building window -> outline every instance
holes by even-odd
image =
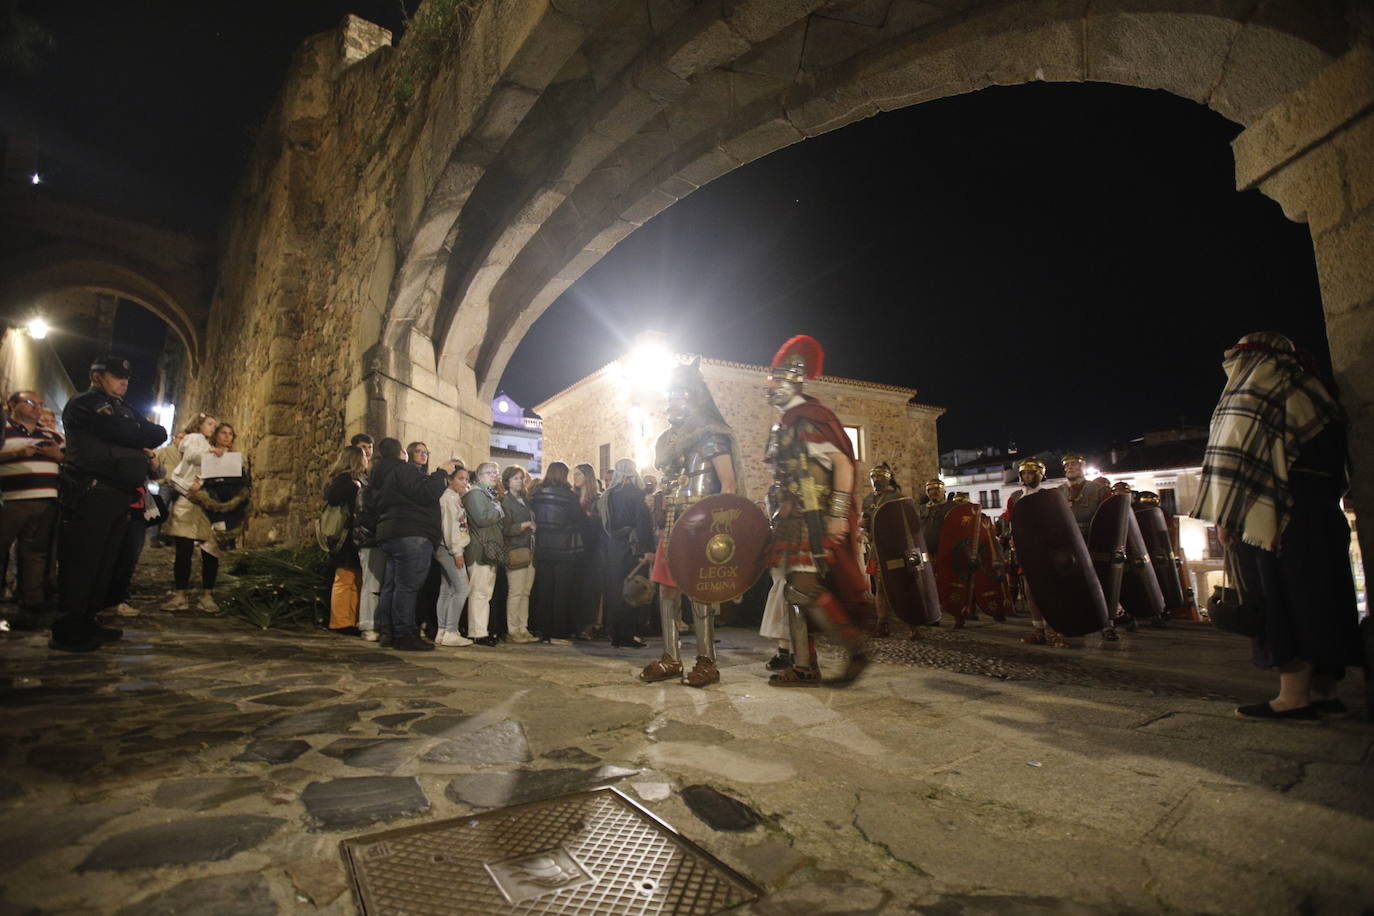
[[[1176,489],[1172,488],[1163,488],[1159,489],[1160,505],[1166,517],[1172,517],[1178,515],[1178,509],[1176,493]]]
[[[1206,559],[1216,559],[1224,556],[1223,549],[1215,526],[1207,526],[1206,531],[1207,542],[1206,555]]]
[[[599,446],[599,467],[600,473],[604,476],[605,472],[611,469],[610,460],[610,444],[606,443]]]
[[[978,501],[980,506],[988,506],[988,491],[984,490],[985,491],[979,491],[979,497]]]
[[[990,503],[986,504],[991,508],[1001,508],[1000,490],[992,490],[990,493]]]
[[[862,428],[858,426],[844,425],[844,430],[851,442],[852,447],[857,460],[864,461]]]

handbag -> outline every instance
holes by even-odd
[[[625,578],[622,590],[622,597],[625,604],[631,607],[642,607],[646,605],[652,600],[654,589],[654,584],[648,576],[639,574],[649,560],[641,560]]]
[[[1207,602],[1208,615],[1218,629],[1252,638],[1262,637],[1265,632],[1265,612],[1253,592],[1248,593],[1241,578],[1239,564],[1234,550],[1226,549],[1222,584],[1215,586],[1212,595]],[[1234,586],[1229,585],[1230,580],[1235,582]]]
[[[528,547],[509,548],[506,552],[505,565],[508,570],[519,570],[530,566],[532,559],[532,550]]]

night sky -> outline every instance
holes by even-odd
[[[1259,193],[1236,194],[1229,143],[1240,128],[1200,106],[1161,92],[1102,85],[1038,84],[988,90],[883,115],[783,150],[724,176],[663,213],[617,247],[556,302],[525,338],[501,382],[513,399],[530,406],[616,357],[642,328],[666,331],[675,349],[763,364],[787,335],[807,331],[824,343],[829,373],[915,387],[920,401],[949,408],[940,422],[940,447],[1098,448],[1180,422],[1205,423],[1221,385],[1220,352],[1243,333],[1263,328],[1283,331],[1327,358],[1310,236]],[[397,2],[92,4],[50,0],[18,4],[50,29],[56,44],[33,73],[0,75],[0,120],[9,136],[8,177],[32,165],[47,176],[49,194],[210,237],[217,231],[252,138],[302,37],[335,24],[346,8],[396,29],[401,17]]]

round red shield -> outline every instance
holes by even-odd
[[[751,501],[736,495],[718,494],[703,498],[679,517],[668,536],[666,555],[669,568],[680,589],[693,601],[711,604],[732,600],[749,589],[764,569],[764,558],[771,534],[768,519]]]

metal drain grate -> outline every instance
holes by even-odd
[[[473,815],[348,839],[340,844],[360,912],[368,916],[387,914],[447,916],[454,914],[687,914],[708,916],[759,898],[763,891],[617,790],[607,787]]]

